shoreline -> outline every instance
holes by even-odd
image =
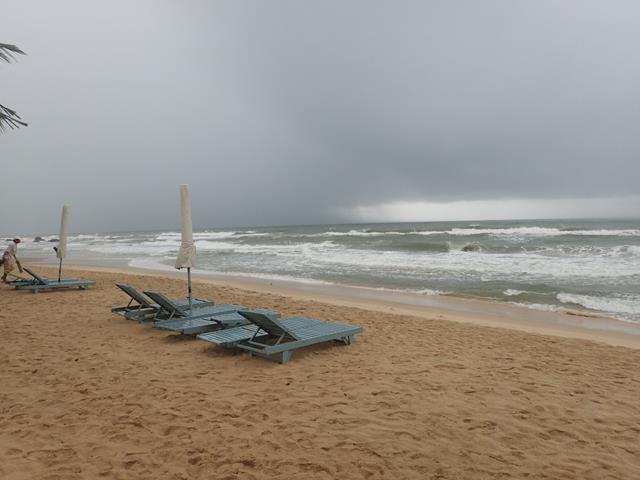
[[[486,327],[516,330],[528,333],[587,340],[618,346],[640,349],[640,326],[612,318],[596,316],[574,311],[544,311],[495,301],[434,295],[420,295],[407,292],[385,291],[361,287],[335,285],[311,284],[293,281],[260,279],[255,277],[212,274],[199,271],[192,273],[193,281],[207,284],[231,287],[241,290],[282,296],[307,301],[315,301],[337,306],[358,308],[375,312],[398,314],[424,319],[435,319],[477,325]],[[65,268],[88,271],[129,274],[157,277],[180,278],[186,280],[186,272],[182,271],[133,267],[119,263],[112,266],[69,264]],[[32,264],[52,269],[52,265],[31,259]]]

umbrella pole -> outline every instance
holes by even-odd
[[[58,283],[62,282],[61,281],[61,273],[62,261],[62,257],[59,262],[59,266]]]
[[[189,306],[189,310],[193,309],[192,308],[192,292],[191,273],[191,268],[189,267],[187,268],[188,280],[188,294]]]

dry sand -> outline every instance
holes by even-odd
[[[328,345],[296,352],[288,365],[279,365],[189,338],[165,333],[110,314],[109,307],[125,303],[125,297],[113,285],[117,280],[183,297],[184,281],[169,277],[69,270],[65,273],[98,281],[92,290],[32,294],[1,288],[0,297],[0,479],[89,479],[93,478],[150,479],[245,479],[363,479],[472,479],[503,478],[640,479],[640,350],[569,338],[382,312],[198,282],[195,293],[222,303],[235,303],[361,325],[365,330],[352,346]]]

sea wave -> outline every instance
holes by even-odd
[[[262,237],[271,235],[267,232],[257,232],[252,230],[246,231],[239,231],[231,230],[229,231],[212,231],[194,232],[193,235],[194,240],[220,240],[236,238],[253,237]],[[179,241],[181,238],[181,232],[163,232],[156,235],[155,239],[159,241],[166,240],[175,240]]]
[[[419,275],[428,273],[457,274],[470,278],[482,275],[484,281],[491,280],[517,279],[542,280],[546,277],[565,278],[605,278],[618,279],[628,276],[640,277],[640,262],[629,262],[626,258],[554,256],[531,253],[511,253],[507,254],[495,253],[452,251],[444,253],[428,253],[418,254],[411,252],[389,251],[344,248],[333,248],[330,255],[312,250],[305,252],[317,264],[337,264],[369,270],[374,269],[392,270]]]
[[[527,293],[526,291],[514,289],[508,289],[502,292],[506,296],[517,296],[522,295]]]
[[[326,231],[321,233],[305,234],[299,234],[296,236],[307,237],[370,237],[383,236],[387,235],[392,236],[406,235],[408,232],[390,231],[380,231],[358,230],[351,230],[347,231]]]
[[[550,304],[532,303],[510,302],[510,304],[530,309],[551,312],[558,312],[564,310],[562,307],[555,305]]]
[[[578,305],[588,309],[602,312],[615,314],[640,315],[640,296],[632,295],[613,295],[601,296],[582,294],[575,294],[562,292],[557,294],[557,298],[561,303]]]
[[[161,241],[148,241],[136,243],[106,243],[93,245],[89,245],[87,249],[88,251],[102,254],[131,255],[131,254],[157,256],[162,255],[166,255],[173,252],[177,252],[180,244],[177,241],[167,240]]]
[[[640,236],[640,229],[625,229],[615,230],[611,229],[589,230],[568,229],[539,227],[515,227],[511,228],[454,228],[448,231],[442,232],[451,235],[460,235],[464,236],[479,235],[506,236],[625,236]]]
[[[500,237],[536,237],[577,236],[607,236],[636,237],[640,236],[640,229],[565,229],[553,227],[544,227],[533,226],[529,227],[491,228],[453,228],[446,230],[423,230],[401,231],[394,230],[386,231],[380,231],[365,229],[358,230],[338,231],[332,230],[319,233],[297,234],[291,236],[306,237],[369,237],[392,236],[431,236],[435,235],[456,236],[477,236],[482,235]]]
[[[326,255],[327,251],[339,247],[331,241],[318,242],[314,243],[310,242],[305,242],[289,244],[243,244],[226,242],[202,240],[196,242],[197,249],[201,251],[224,252],[243,254],[251,254],[258,255],[263,254],[283,256],[314,256],[317,254]]]

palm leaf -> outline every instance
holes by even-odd
[[[15,129],[24,126],[28,124],[22,121],[16,111],[4,106],[0,103],[0,133],[7,129]],[[0,60],[9,63],[16,58],[14,56],[18,54],[22,55],[26,54],[17,46],[9,44],[0,43]]]
[[[25,55],[25,54],[18,46],[8,44],[0,43],[0,60],[10,63],[14,59],[16,54]]]
[[[19,128],[21,126],[27,126],[27,123],[23,122],[17,112],[11,109],[0,104],[0,133],[8,128],[13,129]]]

